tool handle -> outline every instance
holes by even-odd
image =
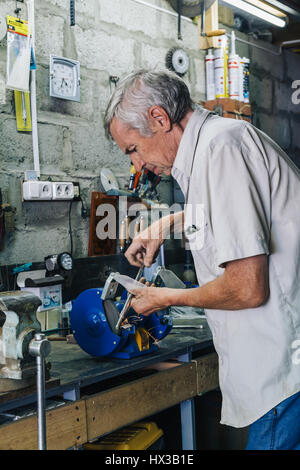
[[[217,30],[205,32],[207,33],[205,35],[208,37],[220,36],[226,34],[226,31],[223,29],[219,29]]]

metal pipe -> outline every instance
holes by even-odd
[[[38,408],[37,412],[38,420],[38,446],[39,450],[46,450],[46,424],[45,401],[45,362],[43,357],[37,355],[36,359],[37,369],[37,402]]]
[[[36,357],[37,373],[37,408],[38,430],[38,450],[46,450],[46,421],[45,398],[45,357],[50,353],[51,347],[50,342],[45,338],[45,334],[41,333],[36,333],[34,339],[30,341],[29,348],[29,352],[32,356]]]

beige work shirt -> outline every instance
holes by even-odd
[[[280,147],[265,134],[247,122],[222,118],[201,108],[194,111],[184,131],[172,170],[172,176],[177,180],[185,197],[185,230],[192,252],[199,285],[206,284],[224,273],[226,262],[262,254],[268,254],[270,295],[266,303],[259,307],[240,310],[222,310],[206,309],[207,320],[213,335],[214,345],[219,357],[219,380],[222,397],[221,423],[236,427],[243,427],[251,424],[279,403],[300,390],[300,172]],[[201,209],[191,211],[189,207]]]

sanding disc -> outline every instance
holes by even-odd
[[[109,299],[107,299],[103,301],[103,307],[106,315],[107,321],[112,332],[112,333],[116,334],[120,337],[120,328],[119,331],[116,327],[119,317],[120,314],[113,300]]]
[[[104,192],[108,192],[110,190],[119,190],[119,186],[117,180],[115,176],[111,170],[107,168],[103,168],[100,173],[100,178],[101,188]]]
[[[167,52],[166,59],[166,65],[168,69],[174,71],[180,76],[182,76],[188,71],[189,67],[189,58],[187,54],[184,50],[180,48],[175,47],[171,49]]]

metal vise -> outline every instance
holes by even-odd
[[[36,374],[35,360],[29,351],[29,344],[34,338],[34,334],[41,331],[41,326],[36,316],[37,309],[41,304],[41,300],[36,296],[30,292],[18,291],[0,292],[0,392],[18,389],[31,385],[35,382]]]

